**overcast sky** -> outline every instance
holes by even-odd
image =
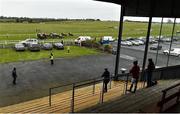
[[[119,21],[120,13],[120,6],[115,4],[110,3],[100,2],[92,0],[0,0],[0,16],[22,17],[49,18],[63,18],[80,19],[84,19],[89,18],[105,20],[114,20]],[[133,18],[127,17],[129,18],[124,18],[126,19],[146,21],[148,21],[148,18]],[[155,18],[154,21],[159,21],[162,19],[158,18],[160,19]]]
[[[99,2],[91,0],[0,0],[0,15],[6,16],[25,17],[39,17],[58,18],[92,18],[106,20],[119,20],[120,8],[120,7],[121,6],[110,3]]]

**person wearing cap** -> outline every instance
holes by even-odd
[[[106,92],[107,92],[107,84],[109,83],[110,79],[110,73],[107,68],[103,69],[105,70],[101,77],[104,77],[103,82],[103,87],[104,85],[103,91]]]
[[[136,92],[138,82],[139,76],[140,68],[138,64],[138,61],[134,61],[133,64],[133,66],[130,70],[131,75],[132,74],[131,84],[130,89],[129,91],[134,93]],[[132,91],[133,85],[135,86],[133,91]]]

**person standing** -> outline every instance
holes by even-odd
[[[133,87],[133,85],[135,85],[133,93],[134,92],[135,94],[137,87],[139,76],[140,68],[138,64],[138,61],[134,61],[133,63],[133,67],[131,68],[130,72],[132,75],[132,77],[130,89],[129,91],[131,92]]]
[[[61,43],[64,44],[64,42],[65,41],[61,40]]]
[[[16,69],[14,66],[12,73],[13,80],[13,84],[16,85],[16,80],[17,76]]]
[[[70,53],[70,46],[67,46],[67,52]]]
[[[152,59],[153,58],[149,58],[148,60],[149,64],[148,62],[147,73],[147,87],[151,87],[152,85],[152,72],[154,71],[155,67],[154,63]]]
[[[54,57],[52,53],[51,53],[50,57],[51,65],[55,64],[54,63]]]
[[[110,79],[110,73],[106,67],[105,70],[101,77],[104,77],[103,82],[103,87],[104,85],[103,91],[106,92],[107,92],[107,84],[109,83]]]

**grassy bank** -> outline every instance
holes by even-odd
[[[59,22],[35,23],[0,23],[0,40],[23,40],[30,37],[36,37],[36,33],[39,32],[44,32],[46,33],[55,32],[59,34],[62,33],[72,33],[75,35],[71,37],[66,37],[66,39],[72,39],[76,38],[81,35],[86,35],[99,38],[103,36],[107,36],[109,35],[114,37],[117,38],[118,34],[118,30],[119,22],[109,21],[61,21],[63,22]],[[124,25],[123,33],[123,37],[134,37],[145,36],[147,32],[147,29],[148,23],[132,22],[125,22]],[[171,35],[172,29],[172,24],[164,24],[163,27],[162,31],[162,35]],[[160,23],[152,23],[152,26],[151,35],[156,36],[159,34]],[[176,31],[180,31],[180,25],[176,24],[175,32]]]
[[[45,59],[49,58],[50,54],[51,51],[46,50],[42,50],[39,52],[31,52],[28,50],[27,50],[23,52],[16,52],[15,50],[11,49],[0,49],[0,63],[14,62],[19,61],[27,61],[32,60]],[[101,53],[93,49],[83,48],[84,47],[71,46],[70,49],[70,53],[67,53],[67,51],[66,46],[64,50],[59,50],[53,49],[52,51],[54,55],[54,58],[58,58],[75,57],[89,55],[96,55]]]

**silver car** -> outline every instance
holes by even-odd
[[[30,45],[29,43],[28,49],[31,51],[40,51],[40,44],[35,43],[31,43]]]
[[[17,45],[16,43],[14,47],[16,51],[25,51],[26,48],[25,47],[22,43],[18,43]]]
[[[62,43],[54,43],[53,47],[54,45],[54,48],[62,50],[64,49],[64,47]]]
[[[42,45],[42,48],[46,50],[52,50],[53,49],[53,45],[50,43],[46,43]]]

